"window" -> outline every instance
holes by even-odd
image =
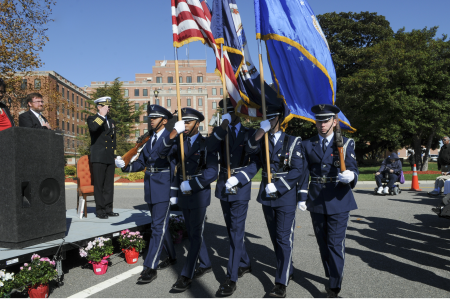
[[[72,142],[72,148],[75,148],[75,144],[73,139]]]
[[[217,95],[217,89],[216,88],[212,88],[212,95]]]
[[[68,102],[70,98],[69,94],[69,91],[67,91],[67,98]]]
[[[143,106],[143,111],[147,111],[147,105],[148,107],[147,103],[145,103],[141,106]]]
[[[191,88],[189,86],[188,90],[188,93],[191,93]]]
[[[74,126],[74,124],[72,124],[72,133],[75,133]]]
[[[198,106],[203,106],[203,103],[202,98],[198,98]]]
[[[137,117],[135,117],[135,122],[138,123],[140,121],[139,116]]]
[[[127,97],[129,96],[129,92],[128,89],[125,89],[124,92],[124,96]]]
[[[156,105],[160,105],[160,100],[158,98],[155,100],[156,104]]]
[[[77,120],[79,120],[79,112],[77,110]]]
[[[139,96],[139,89],[135,89],[134,92],[134,96]]]
[[[27,108],[28,104],[27,103],[27,99],[25,98],[21,100],[21,108]]]
[[[135,103],[135,110],[136,112],[139,108],[139,103]]]
[[[168,79],[168,83],[173,83],[173,77],[171,76],[166,78]]]
[[[74,109],[72,109],[72,118],[74,118]]]
[[[135,137],[139,137],[140,135],[140,130],[135,130]]]
[[[217,103],[216,102],[212,102],[212,109],[217,109]]]
[[[201,76],[197,76],[197,83],[203,83],[203,77]]]
[[[70,117],[70,110],[71,109],[67,108],[67,117]]]
[[[59,119],[56,119],[56,126],[59,127]]]
[[[81,97],[80,102],[80,106],[83,107],[83,99]]]
[[[186,79],[186,83],[192,83],[192,77],[191,76],[187,76]]]
[[[62,114],[66,113],[65,112],[65,108],[63,103],[62,108]]]
[[[83,112],[81,112],[81,119],[83,119]]]
[[[198,93],[202,93],[202,88],[198,88]]]
[[[187,100],[187,106],[191,106],[191,100],[189,97]]]
[[[223,88],[220,88],[220,95],[223,95]]]
[[[71,131],[70,130],[70,125],[68,121],[67,123],[67,132]]]
[[[171,99],[167,99],[167,107],[171,107]]]
[[[77,95],[76,99],[77,107],[79,106],[79,98]]]
[[[27,79],[23,79],[22,81],[21,88],[22,90],[26,90],[27,88]],[[57,86],[59,92],[59,87],[57,84]]]
[[[179,76],[179,83],[183,83],[183,77],[181,76]]]
[[[156,77],[156,83],[162,83],[162,77]]]
[[[203,126],[199,126],[199,131],[203,131]]]
[[[77,134],[79,134],[79,127],[77,125]]]
[[[41,89],[41,80],[39,79],[35,79],[34,82],[34,88],[37,90]]]
[[[64,87],[62,87],[62,94],[63,98],[65,93],[64,92]]]
[[[72,103],[76,103],[75,102],[74,98],[75,100],[74,95],[72,92]]]
[[[67,147],[70,148],[70,141],[71,140],[67,139]]]
[[[148,122],[148,116],[146,115],[144,115],[143,120],[144,122]],[[145,133],[145,132],[144,131],[144,133]]]
[[[143,89],[143,96],[148,96],[148,89]]]
[[[63,122],[61,122],[62,126],[62,129],[64,132],[65,128],[65,123]]]
[[[148,129],[143,129],[143,133],[146,134],[148,131]]]

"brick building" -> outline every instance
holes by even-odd
[[[136,121],[136,129],[134,134],[131,139],[134,139],[147,131],[147,124],[146,107],[147,103],[160,105],[172,112],[177,111],[176,78],[180,83],[181,107],[191,107],[203,113],[205,119],[200,125],[200,130],[203,135],[208,134],[211,130],[208,124],[216,110],[219,102],[223,96],[222,84],[219,76],[215,73],[207,73],[206,60],[179,60],[179,72],[178,77],[175,73],[175,60],[157,60],[152,68],[152,73],[139,73],[135,74],[135,81],[122,81],[125,98],[127,96],[137,109],[141,105],[145,105],[143,113]],[[111,84],[113,82],[97,81],[91,82],[91,86],[86,90],[89,92],[96,88],[103,86],[107,83]],[[155,90],[159,92],[155,97]]]
[[[86,125],[87,114],[80,112],[90,105],[85,99],[89,99],[89,95],[86,90],[79,87],[54,71],[36,71],[23,78],[21,88],[21,92],[23,96],[21,103],[19,114],[29,110],[25,98],[26,94],[34,92],[41,93],[44,98],[44,104],[51,106],[44,113],[53,129],[60,129],[64,135],[64,149],[66,155],[73,155],[77,146],[76,136],[83,134],[85,129],[80,126]]]

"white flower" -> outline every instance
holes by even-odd
[[[3,287],[4,286],[3,282],[0,281],[0,287]]]
[[[6,273],[4,281],[5,279],[5,281],[9,280],[13,280],[13,274],[11,273]]]

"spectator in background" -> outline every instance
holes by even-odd
[[[391,153],[391,155],[386,158],[382,163],[380,168],[377,173],[376,171],[375,178],[378,187],[377,194],[389,194],[389,189],[392,188],[397,181],[401,171],[402,171],[402,165],[400,159],[396,153]],[[383,190],[382,183],[382,179],[387,172],[389,177],[389,181]]]
[[[25,127],[41,129],[52,129],[46,118],[41,114],[44,110],[44,105],[43,96],[38,93],[32,93],[27,95],[26,100],[29,107],[29,111],[22,113],[19,117],[19,127]]]
[[[5,81],[1,78],[0,79],[0,131],[2,131],[11,127],[15,126],[13,119],[8,108],[2,101],[6,93],[6,85]]]
[[[437,165],[438,163],[438,170],[442,170],[441,171],[442,176],[437,177],[435,182],[435,186],[434,190],[428,193],[429,195],[433,196],[437,196],[440,194],[446,180],[450,179],[450,139],[447,135],[442,139],[443,145],[439,152],[438,160]]]

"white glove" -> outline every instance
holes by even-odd
[[[178,200],[178,198],[176,197],[171,197],[170,200],[170,204],[173,205],[177,204]]]
[[[264,130],[264,132],[268,132],[271,128],[271,125],[269,120],[263,120],[265,121],[261,121],[260,124],[260,128]]]
[[[302,211],[306,211],[307,207],[306,208],[306,203],[305,201],[301,201],[299,202],[298,203],[298,208]]]
[[[117,156],[117,158],[115,160],[115,164],[117,168],[123,168],[125,166],[125,162],[122,160],[121,156]]]
[[[229,189],[235,186],[239,183],[238,179],[234,176],[230,177],[227,181],[225,185],[226,188]]]
[[[346,170],[345,172],[339,173],[338,178],[339,181],[345,184],[347,184],[354,180],[354,172],[350,171],[351,170]]]
[[[267,195],[268,194],[277,192],[277,190],[274,184],[273,183],[269,183],[271,184],[266,185],[265,190]]]
[[[181,191],[183,192],[190,191],[192,190],[190,185],[189,182],[190,181],[183,181],[180,186]]]
[[[222,122],[226,120],[228,120],[229,123],[231,123],[231,116],[228,112],[227,114],[222,115]]]
[[[174,128],[177,132],[179,134],[184,132],[185,130],[185,124],[183,120],[179,121],[177,121],[174,126]]]

